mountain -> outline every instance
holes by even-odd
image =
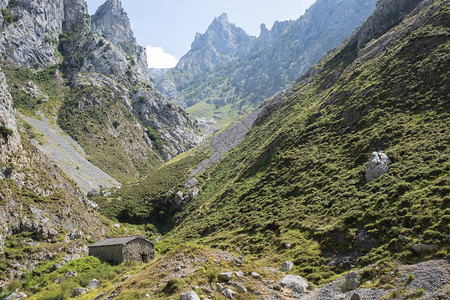
[[[0,1],[3,49],[11,53],[2,55],[0,75],[0,299],[200,299],[444,299],[448,298],[450,234],[449,77],[448,57],[450,4],[448,0],[380,0],[374,12],[347,40],[326,55],[285,90],[257,107],[253,112],[193,148],[162,164],[160,157],[188,147],[188,133],[200,138],[184,113],[145,83],[146,77],[132,53],[121,41],[131,41],[130,36],[114,42],[107,40],[107,29],[101,29],[102,20],[96,27],[106,38],[94,32],[83,0]],[[156,259],[150,262],[113,265],[88,255],[86,246],[103,238],[142,235],[155,241]],[[107,1],[96,19],[123,16],[118,1]],[[140,152],[154,158],[149,169],[138,163]],[[105,171],[124,176],[120,183],[106,177]],[[161,128],[146,126],[146,117],[160,124]],[[130,182],[127,171],[133,176],[144,175]],[[21,52],[14,53],[14,45],[20,45]],[[119,20],[116,28],[128,28]]]
[[[28,122],[38,123],[41,112],[50,123],[54,121],[82,147],[87,159],[107,174],[100,177],[125,181],[141,176],[149,169],[155,168],[164,161],[198,144],[201,137],[194,123],[185,112],[151,87],[144,49],[136,43],[128,18],[119,1],[106,1],[92,18],[92,26],[84,1],[64,1],[56,3],[43,1],[30,4],[10,0],[3,10],[3,16],[7,16],[0,38],[0,47],[10,63],[5,69],[16,107],[20,112],[30,118]],[[86,165],[85,172],[69,171],[69,175],[80,182],[79,178],[89,176],[91,168],[84,158],[82,167]],[[57,161],[62,161],[58,151],[51,151],[48,147],[37,145],[49,156]],[[56,145],[62,144],[40,130],[41,134]],[[87,181],[97,182],[98,178],[91,178]],[[67,162],[59,165],[66,169]],[[110,183],[101,183],[106,187]]]
[[[375,11],[345,42],[329,53],[290,87],[259,107],[257,111],[209,139],[206,144],[171,162],[141,182],[124,187],[114,195],[98,200],[102,211],[109,216],[152,223],[163,233],[164,247],[172,246],[179,251],[189,243],[236,253],[245,259],[222,267],[212,264],[204,265],[202,280],[198,274],[188,277],[199,285],[203,295],[219,297],[221,289],[208,291],[204,278],[219,278],[218,272],[244,270],[244,278],[232,277],[239,283],[251,281],[245,275],[258,267],[250,264],[266,266],[262,282],[274,280],[269,286],[255,288],[253,283],[247,285],[263,294],[295,299],[324,299],[360,297],[425,298],[446,296],[445,286],[449,275],[433,291],[424,284],[436,274],[447,274],[449,251],[449,147],[449,72],[448,63],[449,23],[449,1],[436,0],[383,0],[378,3]],[[287,274],[295,274],[306,280],[315,291],[303,293],[295,289],[289,293],[289,285],[273,286]],[[285,273],[276,273],[285,261],[293,262]],[[224,287],[237,291],[237,285],[224,283]],[[128,201],[125,205],[112,201],[117,197]],[[424,272],[427,279],[413,281]],[[222,151],[223,155],[211,162],[215,154]],[[243,140],[236,146],[232,143],[236,138]],[[139,289],[137,283],[130,285]]]
[[[265,106],[245,138],[238,146],[224,156],[221,162],[204,176],[205,183],[199,196],[174,217],[179,223],[166,238],[194,242],[224,249],[240,248],[242,252],[259,256],[280,254],[280,259],[294,261],[298,274],[315,283],[326,283],[328,278],[354,267],[362,267],[385,259],[413,262],[418,260],[417,245],[424,244],[429,250],[427,258],[448,257],[448,236],[449,146],[447,137],[449,133],[449,74],[447,50],[449,38],[448,17],[449,1],[379,1],[373,15],[343,44],[324,58],[284,93],[276,97]],[[387,173],[372,181],[368,175],[374,164],[386,166]],[[283,248],[287,242],[294,246],[290,249]],[[383,163],[379,157],[387,155]]]
[[[211,72],[218,66],[231,62],[242,57],[249,47],[254,38],[248,36],[244,30],[229,22],[227,14],[225,13],[215,19],[204,34],[197,34],[189,52],[181,58],[176,68],[181,72],[186,73],[187,78],[181,80],[193,80],[195,77],[204,73]]]
[[[243,30],[230,23],[225,14],[215,19],[203,35],[197,34],[190,51],[183,57],[175,68],[163,71],[150,71],[157,89],[173,99],[176,103],[186,106],[188,111],[203,125],[210,130],[218,129],[249,112],[263,100],[269,98],[293,82],[313,65],[328,51],[343,42],[372,12],[377,0],[319,0],[296,21],[275,22],[270,31],[262,23],[261,32],[258,38],[248,36]]]
[[[0,1],[0,49],[2,53],[0,76],[0,287],[38,274],[46,267],[57,268],[87,254],[87,244],[104,236],[134,233],[125,228],[112,227],[113,223],[97,212],[98,206],[87,198],[86,194],[95,194],[108,187],[120,188],[121,182],[132,180],[158,167],[166,160],[198,144],[202,138],[195,124],[185,112],[151,87],[145,53],[142,47],[137,45],[125,13],[119,1],[107,1],[92,18],[96,23],[92,23],[84,0],[61,0],[15,1]],[[0,299],[7,297],[0,288]]]

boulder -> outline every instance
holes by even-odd
[[[292,244],[288,242],[286,243],[285,244],[285,248],[287,249],[291,249],[292,248]]]
[[[344,291],[349,291],[357,289],[360,285],[361,276],[355,272],[349,272],[346,277],[345,283],[344,286]]]
[[[77,277],[78,275],[76,271],[71,270],[71,271],[66,272],[65,275],[66,278]]]
[[[194,291],[188,291],[190,292],[186,292],[181,295],[180,300],[200,300],[200,299],[196,292]]]
[[[83,232],[78,229],[74,229],[69,236],[69,239],[72,240],[82,239],[83,237]]]
[[[216,283],[216,289],[220,292],[224,289],[223,285],[220,283]]]
[[[228,288],[227,288],[222,291],[222,295],[225,296],[225,297],[230,299],[236,297],[236,293],[232,290]]]
[[[421,255],[430,253],[438,249],[438,247],[437,245],[419,244],[414,244],[411,248],[414,252]]]
[[[75,288],[74,291],[73,289],[71,294],[73,298],[74,297],[82,295],[87,293],[88,291],[88,289],[86,288]]]
[[[256,272],[252,272],[251,271],[250,276],[256,279],[258,279],[260,276],[260,274]]]
[[[294,265],[294,263],[290,261],[286,261],[282,263],[281,271],[284,272],[286,272],[291,271]]]
[[[40,225],[37,229],[36,231],[38,236],[40,240],[42,240],[53,243],[57,242],[57,240],[56,238],[58,234],[58,231],[46,225]]]
[[[9,300],[20,299],[22,298],[19,294],[15,293],[10,294],[7,298],[6,296],[5,300]]]
[[[244,258],[241,256],[233,258],[237,266],[242,266],[244,263]]]
[[[375,179],[388,172],[391,161],[387,155],[383,153],[379,152],[373,152],[370,157],[369,160],[366,170],[365,177],[367,182],[370,182]]]
[[[247,291],[246,287],[245,287],[239,283],[237,282],[232,282],[231,284],[236,287],[237,291],[240,293],[247,293]]]
[[[295,293],[305,293],[308,287],[308,284],[304,279],[299,276],[289,275],[287,275],[281,280],[280,285],[284,287],[286,287],[290,289]]]
[[[122,282],[127,280],[127,279],[131,278],[131,275],[125,275],[121,280]]]
[[[87,288],[90,289],[94,289],[98,287],[100,285],[100,281],[96,279],[93,279],[88,283]]]
[[[88,199],[87,203],[90,208],[94,210],[98,210],[99,208],[98,204],[89,200]]]
[[[241,271],[236,271],[235,273],[236,277],[241,278],[245,277],[244,276],[244,273]]]
[[[218,277],[220,280],[227,281],[231,280],[233,276],[232,272],[221,272],[223,273],[219,273]]]
[[[119,229],[121,227],[120,224],[117,223],[113,225],[114,228]]]
[[[191,199],[193,199],[197,197],[199,193],[199,189],[197,188],[193,188],[191,189],[190,189],[187,191],[188,195],[190,198]]]
[[[188,179],[185,184],[184,187],[186,188],[190,188],[195,186],[200,182],[195,178],[194,177],[189,179]]]
[[[175,194],[175,195],[173,199],[173,201],[175,205],[181,205],[184,199],[184,197],[183,192],[179,191]]]

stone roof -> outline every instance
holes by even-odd
[[[123,237],[115,238],[111,238],[99,241],[89,246],[90,247],[96,247],[109,246],[120,245],[124,245],[136,239],[141,239],[146,241],[152,244],[154,244],[153,242],[141,236],[131,236],[127,237]]]

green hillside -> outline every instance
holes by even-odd
[[[321,283],[350,267],[344,263],[332,265],[337,254],[347,255],[351,262],[359,266],[382,260],[400,259],[406,261],[414,261],[420,258],[409,249],[415,243],[435,243],[439,247],[430,257],[448,257],[450,225],[450,149],[449,60],[449,19],[450,5],[444,1],[435,1],[426,9],[420,10],[385,36],[371,42],[358,52],[356,35],[314,67],[317,75],[301,78],[293,88],[293,94],[270,104],[242,143],[235,149],[212,171],[200,197],[191,202],[177,217],[185,220],[170,233],[168,238],[180,241],[193,241],[225,249],[241,248],[243,253],[266,257],[279,261],[289,258],[296,264],[296,272],[315,283]],[[369,156],[374,151],[383,151],[393,161],[387,174],[369,183],[365,181],[364,174]],[[284,248],[286,241],[295,246],[289,250]]]

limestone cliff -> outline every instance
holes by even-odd
[[[117,129],[128,127],[127,134],[133,133],[133,143],[123,142],[122,148],[132,157],[137,157],[140,161],[155,159],[157,152],[164,159],[168,159],[188,149],[201,141],[201,137],[195,125],[183,110],[174,105],[150,86],[150,78],[144,48],[138,45],[131,29],[129,20],[119,1],[108,1],[100,7],[92,18],[92,28],[86,26],[77,28],[61,45],[64,56],[63,65],[67,75],[72,79],[72,88],[77,89],[84,87],[100,87],[118,99],[109,98],[99,98],[96,105],[92,106],[92,102],[79,99],[77,103],[71,102],[76,108],[86,112],[95,107],[107,105],[114,103],[118,100],[136,119],[131,123],[126,120],[110,120],[110,136],[121,136]],[[66,123],[61,126],[72,134],[72,122]],[[112,122],[119,123],[124,126],[112,126]],[[130,153],[129,149],[137,149]]]

